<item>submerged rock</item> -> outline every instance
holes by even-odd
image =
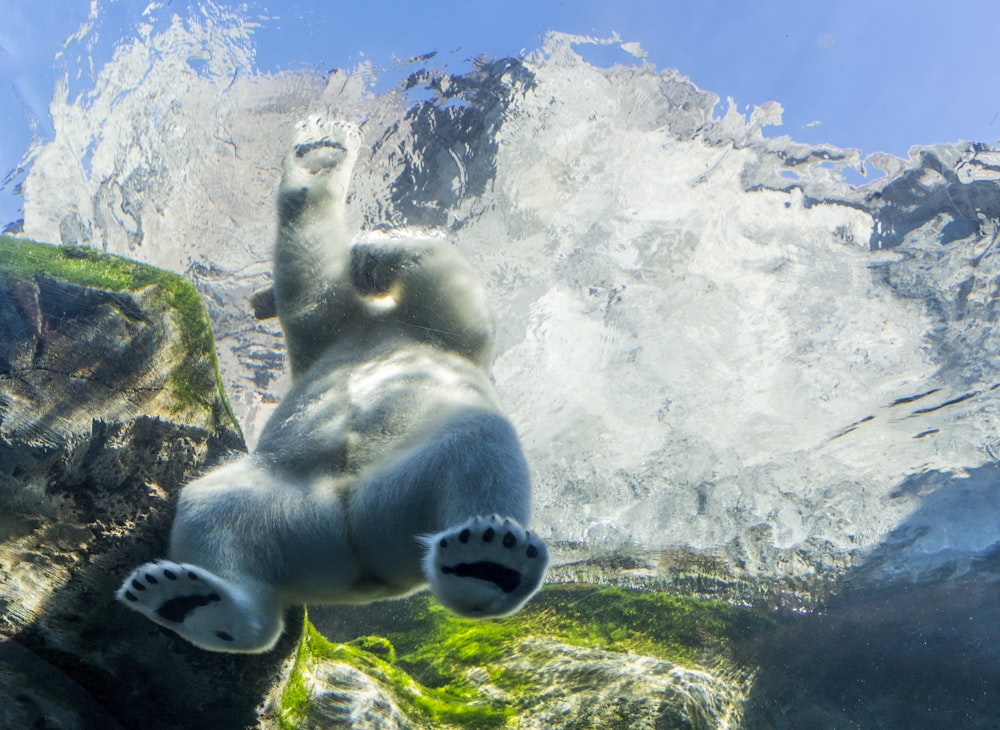
[[[945,583],[896,586],[837,597],[822,613],[784,616],[779,627],[753,648],[758,671],[745,708],[745,728],[905,728],[909,730],[936,730],[943,728],[986,730],[997,727],[997,707],[1000,702],[1000,656],[996,640],[1000,633],[1000,607],[997,603],[1000,581],[976,575],[957,578]]]
[[[261,727],[304,728],[338,726],[360,728],[629,728],[888,728],[995,727],[1000,690],[1000,670],[994,640],[1000,627],[1000,610],[995,609],[997,582],[964,577],[953,588],[937,585],[880,591],[840,598],[821,613],[760,612],[719,603],[638,591],[581,586],[549,586],[518,615],[498,621],[477,622],[451,617],[424,596],[366,606],[313,609],[295,662],[282,689],[272,699]]]
[[[84,690],[54,667],[14,641],[0,638],[0,720],[5,728],[100,728],[104,730],[121,730],[122,726]]]
[[[320,728],[335,727],[368,728],[383,730],[415,727],[402,713],[396,703],[391,689],[360,669],[340,661],[309,660],[300,669],[299,679],[310,700],[301,707],[301,711],[293,724],[285,721],[284,725],[299,728]],[[283,727],[265,719],[264,727]]]
[[[653,657],[574,646],[545,638],[528,638],[518,644],[514,656],[500,664],[505,670],[518,673],[538,686],[539,692],[534,703],[519,715],[516,726],[531,730],[560,727],[599,728],[617,727],[644,728],[728,728],[740,717],[743,692],[739,686],[707,671],[687,668]]]
[[[209,320],[197,291],[181,277],[122,259],[79,248],[49,246],[0,237],[0,628],[6,653],[31,659],[52,682],[31,682],[26,662],[3,662],[8,688],[30,684],[33,689],[0,694],[0,718],[23,718],[52,727],[112,727],[86,719],[90,710],[79,705],[80,716],[72,721],[65,704],[89,692],[97,705],[126,727],[190,727],[192,720],[236,728],[254,722],[254,708],[279,669],[280,654],[240,661],[199,651],[114,603],[113,590],[135,565],[165,553],[170,517],[178,489],[192,476],[244,450],[242,437],[221,389]],[[63,686],[83,687],[68,695]]]
[[[770,633],[774,623],[762,613],[718,603],[641,592],[582,586],[553,586],[540,593],[519,615],[498,621],[471,621],[451,616],[423,596],[357,608],[313,609],[295,662],[280,696],[274,696],[263,727],[289,727],[426,728],[734,728],[740,726],[744,701],[755,671],[742,648],[750,638]],[[376,630],[385,636],[355,638],[359,633]],[[346,643],[328,642],[320,632]]]

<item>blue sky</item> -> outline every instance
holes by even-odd
[[[492,2],[428,0],[421,2],[249,0],[249,14],[269,17],[255,36],[258,67],[266,71],[303,67],[351,67],[363,59],[392,70],[394,60],[439,51],[432,64],[459,70],[468,57],[512,55],[535,50],[548,29],[606,37],[615,31],[626,41],[638,41],[658,68],[677,68],[705,90],[734,98],[741,107],[776,99],[785,107],[784,126],[768,134],[789,134],[799,140],[905,155],[911,145],[967,139],[996,143],[1000,135],[1000,54],[1000,3],[996,0],[955,0],[945,3],[922,0],[699,0],[496,0]],[[33,133],[48,136],[47,105],[59,65],[53,60],[63,43],[89,16],[92,0],[1,0],[0,5],[0,177],[17,164]],[[117,40],[128,36],[149,0],[96,0],[100,31],[94,57],[99,63],[108,58]],[[0,224],[19,216],[17,201],[9,186],[0,192]],[[635,62],[625,54],[604,49],[583,52],[595,63]],[[162,0],[167,10],[184,13],[196,0]]]

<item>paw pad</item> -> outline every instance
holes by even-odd
[[[353,166],[353,157],[361,145],[361,135],[359,129],[350,123],[316,117],[299,123],[296,128],[295,140],[289,158],[304,171],[312,175],[340,167],[348,160],[347,171]]]

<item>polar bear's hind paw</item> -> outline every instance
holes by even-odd
[[[256,606],[245,591],[197,566],[167,561],[155,561],[139,567],[123,582],[115,597],[129,607],[202,648],[215,651],[254,652],[269,649],[280,634],[280,619],[270,618],[262,607]]]
[[[538,537],[523,529],[516,521],[494,515],[489,517],[478,516],[467,522],[422,539],[429,550],[424,560],[424,569],[433,592],[441,603],[459,615],[479,618],[508,615],[517,611],[537,590],[541,584],[548,562],[548,550]]]

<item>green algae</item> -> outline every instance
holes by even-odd
[[[457,618],[435,603],[428,594],[420,594],[393,605],[390,622],[374,620],[371,627],[381,633],[338,644],[325,640],[307,620],[296,661],[282,699],[284,728],[300,727],[296,722],[307,715],[311,698],[302,675],[309,662],[332,661],[346,663],[372,677],[393,699],[399,710],[417,727],[487,728],[512,726],[514,719],[535,702],[541,690],[530,676],[504,668],[502,660],[515,653],[530,656],[532,639],[544,639],[586,649],[647,656],[690,668],[702,668],[730,677],[748,677],[753,669],[742,665],[738,647],[769,632],[776,624],[768,614],[719,602],[615,588],[577,585],[558,585],[545,588],[516,616],[495,620],[476,621]]]
[[[399,655],[399,663],[424,677],[437,676],[439,681],[450,681],[470,665],[482,665],[489,671],[489,664],[507,653],[515,642],[528,637],[546,636],[572,646],[640,654],[687,666],[717,666],[733,662],[732,644],[755,637],[773,625],[771,619],[763,613],[722,603],[656,593],[591,586],[554,586],[540,592],[520,614],[506,619],[479,621],[457,618],[425,596],[421,613],[411,629],[386,633]]]
[[[329,642],[310,624],[307,617],[293,666],[282,693],[279,721],[282,728],[298,728],[309,716],[313,698],[307,677],[312,664],[325,661],[347,664],[363,672],[392,697],[401,713],[417,725],[483,728],[504,727],[513,712],[512,708],[497,707],[482,703],[473,686],[454,683],[438,687],[429,687],[417,682],[409,672],[396,665],[395,647],[384,637],[365,636],[346,643]]]
[[[177,411],[193,409],[210,411],[213,421],[218,422],[223,414],[216,412],[221,407],[234,431],[243,434],[225,393],[214,344],[214,338],[206,306],[196,288],[186,279],[170,272],[124,258],[77,246],[57,246],[0,235],[0,273],[28,280],[40,275],[71,284],[113,292],[138,292],[154,286],[175,316],[180,338],[179,351],[167,380]]]

